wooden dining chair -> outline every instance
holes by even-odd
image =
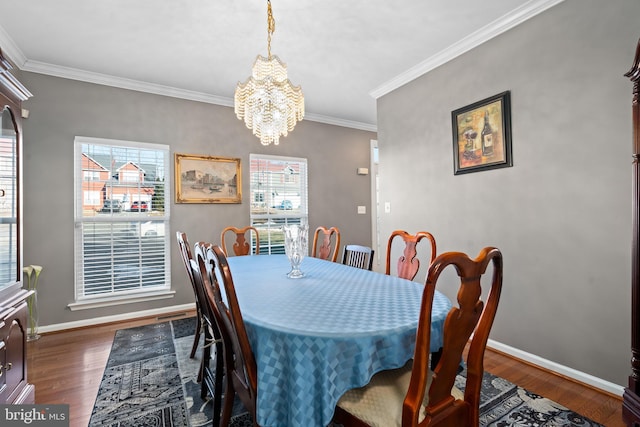
[[[206,291],[208,280],[205,251],[208,244],[203,242],[197,242],[194,246],[194,256],[190,261],[190,266],[194,280],[197,298],[199,299],[202,316],[202,323],[205,338],[202,348],[202,357],[198,379],[201,383],[201,397],[204,401],[209,395],[213,400],[213,426],[219,425],[222,406],[222,393],[224,373],[224,349],[221,329],[218,318],[208,301]],[[213,361],[215,367],[211,366]],[[211,348],[215,349],[214,353]]]
[[[311,256],[327,260],[331,259],[332,262],[336,262],[340,245],[340,231],[335,227],[327,228],[323,226],[320,226],[315,230]],[[333,236],[334,240],[333,245],[331,242]],[[320,246],[318,248],[318,242],[320,242]]]
[[[363,387],[347,391],[340,399],[337,406],[334,420],[346,427],[357,426],[414,427],[441,426],[454,427],[463,426],[478,427],[480,393],[483,375],[483,360],[489,333],[495,317],[502,287],[503,265],[502,254],[497,248],[487,247],[482,250],[475,260],[460,252],[450,252],[439,255],[430,266],[422,299],[413,361],[398,369],[383,371],[373,376],[369,384]],[[451,309],[444,323],[444,340],[442,356],[432,372],[429,368],[429,358],[431,323],[431,309],[434,298],[436,283],[442,272],[450,264],[456,269],[460,282],[457,298],[458,305]],[[482,301],[481,277],[486,273],[488,264],[492,263],[492,276],[486,302]],[[466,363],[466,378],[464,392],[453,386],[462,360]],[[468,352],[464,360],[464,349],[468,344]]]
[[[364,246],[351,244],[352,245],[345,245],[343,252],[342,264],[348,265],[354,267],[368,270],[372,270],[374,255],[374,251],[372,248]]]
[[[207,249],[207,256],[214,267],[210,286],[206,287],[208,300],[216,309],[220,316],[220,324],[224,342],[225,366],[225,396],[220,425],[227,426],[230,420],[234,398],[237,395],[257,426],[256,418],[257,398],[257,366],[247,333],[238,301],[231,273],[226,257],[220,247],[214,245]],[[226,298],[226,303],[222,296],[223,292]]]
[[[221,233],[221,247],[225,256],[229,256],[229,252],[225,240],[225,235],[234,235],[233,251],[233,255],[239,256],[252,254],[252,238],[253,240],[254,254],[258,255],[260,251],[260,243],[258,230],[252,226],[247,226],[242,228],[238,228],[233,226],[230,226],[223,229]]]
[[[431,233],[425,231],[421,231],[413,235],[403,230],[394,230],[391,234],[388,240],[387,248],[386,267],[385,271],[387,275],[391,274],[391,253],[394,240],[399,237],[404,243],[403,253],[399,258],[397,264],[397,276],[408,280],[413,280],[417,274],[420,267],[420,262],[417,256],[417,245],[423,238],[427,238],[430,242],[431,248],[429,263],[432,263],[436,256],[436,243],[435,239]]]
[[[196,308],[196,326],[194,336],[194,340],[190,354],[190,358],[194,358],[198,347],[202,330],[202,312],[200,308],[200,304],[191,268],[190,261],[193,258],[191,252],[187,236],[184,232],[177,231],[176,234],[178,244],[182,260],[186,270],[188,278],[194,292]]]

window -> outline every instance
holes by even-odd
[[[85,191],[83,196],[84,198],[84,205],[99,206],[100,206],[100,199],[101,193],[98,191]]]
[[[0,157],[0,192],[2,196],[0,204],[0,286],[18,280],[22,277],[22,271],[18,271],[18,240],[19,233],[17,203],[17,189],[18,159],[17,134],[13,128],[13,121],[8,107],[0,111]]]
[[[169,204],[164,195],[169,191],[167,177],[169,170],[169,146],[163,145],[80,137],[76,137],[75,142],[75,288],[76,302],[70,305],[71,309],[87,308],[170,296],[169,217]],[[118,173],[126,168],[127,173]]]
[[[83,171],[84,180],[89,181],[99,180],[100,178],[100,172],[98,171],[85,170],[87,171]]]
[[[123,171],[120,175],[120,177],[121,181],[126,182],[139,182],[141,178],[140,176],[140,172],[138,171]]]
[[[251,224],[258,229],[260,237],[260,253],[271,254],[284,254],[284,237],[281,227],[286,224],[308,223],[307,196],[307,159],[250,154]]]

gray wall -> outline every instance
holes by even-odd
[[[381,202],[391,201],[391,213],[382,215],[380,235],[385,236],[397,228],[432,231],[438,241],[438,252],[459,250],[475,256],[483,246],[496,246],[504,252],[504,290],[490,339],[624,386],[630,371],[631,179],[631,82],[622,75],[630,69],[638,40],[640,4],[637,0],[568,0],[534,18],[388,94],[378,100],[378,138],[380,150]],[[510,89],[512,106],[513,167],[453,176],[451,111]],[[446,293],[455,298],[451,282],[442,286]]]
[[[369,177],[357,176],[356,168],[369,166],[370,140],[376,137],[375,133],[307,121],[300,122],[288,137],[281,139],[279,146],[264,147],[235,116],[232,108],[142,93],[30,73],[22,71],[21,80],[35,96],[23,104],[31,113],[24,123],[24,265],[35,264],[44,266],[39,285],[40,324],[46,326],[194,302],[174,237],[177,230],[186,232],[192,244],[199,240],[218,243],[221,230],[228,225],[245,225],[249,223],[249,153],[255,153],[308,158],[310,228],[315,229],[318,225],[337,226],[341,231],[343,242],[371,242],[371,215],[358,215],[356,206],[371,204]],[[73,143],[76,135],[166,144],[170,145],[172,154],[179,153],[240,157],[243,177],[243,203],[230,205],[192,204],[175,204],[173,193],[171,197],[171,277],[172,287],[177,293],[173,299],[71,312],[66,305],[74,300]]]

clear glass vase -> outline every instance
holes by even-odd
[[[40,338],[40,336],[38,333],[38,307],[37,292],[35,289],[33,294],[27,298],[27,341],[34,341]]]
[[[296,279],[304,277],[304,273],[301,271],[300,266],[308,251],[308,229],[306,224],[299,225],[295,224],[293,225],[287,225],[283,227],[285,242],[285,252],[291,264],[291,271],[286,275],[290,278]]]

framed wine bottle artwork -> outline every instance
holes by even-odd
[[[453,143],[454,175],[512,166],[511,131],[510,92],[507,91],[452,111]]]

